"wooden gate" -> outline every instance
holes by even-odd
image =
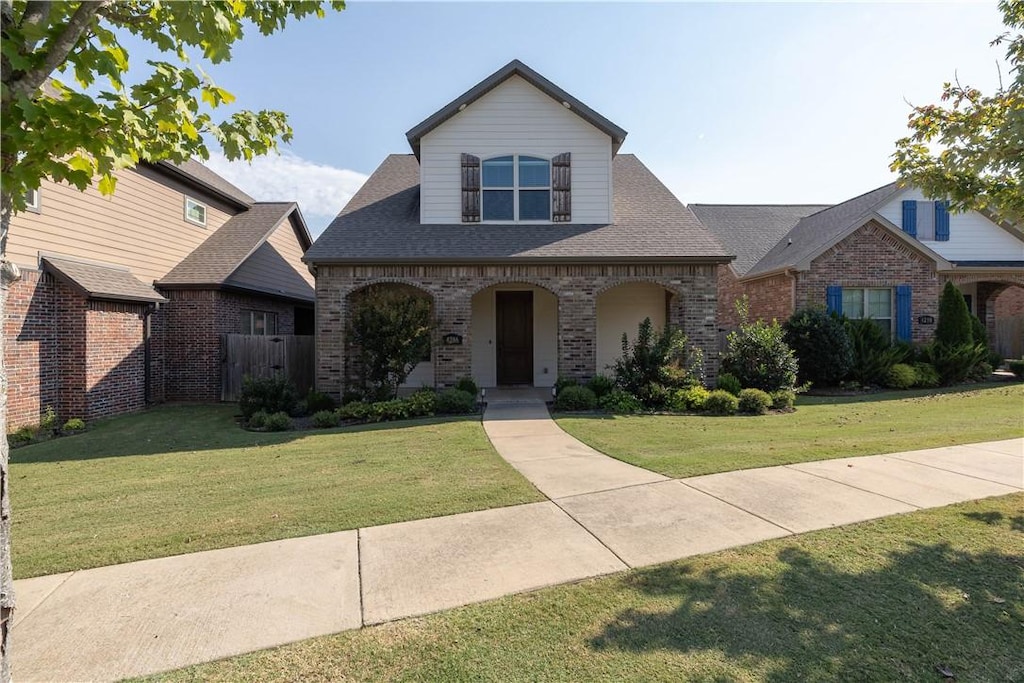
[[[295,386],[300,396],[304,396],[313,386],[315,358],[314,335],[256,335],[226,334],[221,336],[221,356],[222,360],[221,401],[237,401],[240,396],[243,376],[270,377],[280,374],[289,379]]]
[[[1024,353],[1024,316],[1012,316],[1014,317],[997,318],[995,322],[995,331],[994,348],[1005,358],[1021,358]]]

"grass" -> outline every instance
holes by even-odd
[[[947,667],[959,681],[1023,680],[1024,664],[1024,494],[1016,494],[802,535],[494,601],[424,617],[306,641],[153,677],[165,681],[567,681],[649,680],[654,681],[942,681],[936,667]]]
[[[11,453],[11,475],[13,563],[18,578],[164,556],[543,500],[541,495],[493,451],[478,418],[424,420],[312,432],[254,433],[239,429],[233,422],[233,406],[172,406],[101,422],[86,434],[19,448]]]
[[[909,391],[840,398],[800,397],[794,413],[759,416],[712,417],[702,416],[557,416],[558,424],[571,435],[610,456],[676,478],[741,469],[849,456],[887,453],[1024,436],[1024,383],[959,388],[941,391]]]

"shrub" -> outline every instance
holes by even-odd
[[[665,407],[669,399],[670,390],[661,384],[651,383],[640,388],[636,396],[643,406],[652,409],[661,409]]]
[[[976,344],[982,344],[987,347],[989,344],[989,339],[987,330],[983,322],[975,315],[970,315],[971,330],[972,336],[972,342]]]
[[[632,414],[640,411],[644,407],[636,397],[621,389],[616,388],[604,396],[599,401],[599,407],[603,410],[614,413],[623,414]]]
[[[337,402],[329,395],[325,393],[316,391],[311,389],[306,398],[306,406],[308,411],[314,414],[325,411],[334,411],[337,407]]]
[[[586,385],[588,389],[593,392],[595,396],[599,399],[611,392],[615,387],[614,380],[608,376],[599,374],[592,378]]]
[[[391,421],[396,420],[405,419],[409,417],[409,407],[406,401],[402,399],[390,399],[392,400],[374,402],[369,405],[367,419],[371,422]]]
[[[475,397],[479,394],[479,389],[472,377],[467,376],[463,376],[456,381],[454,388],[467,392]]]
[[[772,405],[772,397],[765,391],[754,388],[742,389],[738,397],[738,408],[740,412],[758,415],[765,414]]]
[[[739,399],[728,391],[717,389],[710,392],[705,402],[704,407],[705,411],[715,415],[730,415],[736,413],[739,407]]]
[[[796,392],[788,389],[784,389],[771,393],[772,404],[772,408],[776,410],[789,410],[793,408],[796,400]]]
[[[407,400],[410,416],[414,417],[431,416],[436,412],[437,394],[431,389],[422,389],[417,391],[407,398]]]
[[[321,428],[328,428],[337,427],[340,422],[340,416],[335,410],[321,410],[316,412],[312,416],[312,423],[314,427]]]
[[[268,417],[268,413],[262,410],[258,410],[250,416],[246,422],[247,426],[251,429],[262,429],[266,427]]]
[[[999,369],[1003,366],[1004,362],[1002,354],[997,351],[989,350],[988,362],[995,370]]]
[[[47,406],[42,416],[41,417],[39,426],[41,430],[49,433],[54,431],[57,423],[57,416],[52,406]]]
[[[797,379],[797,361],[791,348],[786,344],[782,327],[775,321],[769,324],[760,320],[751,323],[742,322],[739,330],[728,334],[728,349],[723,356],[722,367],[724,371],[735,376],[743,387],[756,388],[768,392],[794,387]]]
[[[911,388],[917,382],[917,375],[914,367],[901,363],[897,363],[890,368],[886,376],[885,385],[890,388],[900,390]]]
[[[685,389],[680,389],[673,391],[668,402],[668,407],[673,410],[678,411],[700,411],[704,409],[704,406],[710,392],[702,386],[696,386]]]
[[[351,317],[348,336],[354,348],[362,386],[372,396],[380,398],[395,398],[397,389],[406,379],[415,366],[429,356],[431,349],[432,324],[431,319],[431,301],[425,294],[391,284],[369,286],[352,296]]]
[[[939,375],[941,384],[948,385],[964,381],[978,364],[984,362],[988,354],[988,350],[982,345],[963,344],[950,346],[936,341],[922,348],[922,354],[926,361],[934,366]]]
[[[982,360],[975,365],[971,370],[968,376],[969,379],[980,382],[988,380],[993,372],[992,366],[986,361]]]
[[[270,414],[280,412],[290,413],[294,411],[298,402],[295,388],[286,378],[279,376],[264,378],[254,378],[250,376],[244,376],[242,386],[242,390],[239,405],[243,416],[247,419],[255,412],[262,410]]]
[[[30,443],[35,439],[38,430],[38,426],[32,425],[26,425],[19,428],[13,432],[7,435],[8,443],[11,446],[22,446]]]
[[[554,385],[556,396],[564,389],[571,386],[578,386],[579,382],[574,377],[562,376],[561,375],[557,377]]]
[[[365,392],[355,388],[349,388],[342,392],[341,403],[343,405],[353,402],[365,400]]]
[[[740,381],[733,374],[726,372],[718,375],[716,383],[716,388],[726,391],[731,394],[738,396],[742,388]]]
[[[80,418],[69,418],[64,424],[62,428],[64,432],[70,432],[83,431],[87,428],[85,422]]]
[[[798,378],[800,382],[826,386],[834,386],[845,377],[853,363],[853,351],[848,331],[839,316],[819,309],[812,308],[796,311],[784,325],[785,341],[793,351],[798,363]]]
[[[446,389],[438,394],[436,400],[436,412],[440,414],[460,414],[471,413],[476,410],[476,399],[474,395],[462,390],[451,388],[453,389]]]
[[[940,296],[938,320],[935,335],[935,342],[948,346],[969,345],[975,342],[972,332],[971,316],[968,310],[964,297],[952,282],[947,281]]]
[[[845,324],[849,334],[853,351],[853,362],[848,377],[863,385],[883,385],[892,366],[906,359],[908,346],[894,346],[885,332],[878,324],[869,319],[846,319]]]
[[[915,386],[919,387],[928,388],[938,387],[941,383],[941,379],[935,367],[929,363],[925,362],[917,362],[912,365],[915,373]]]
[[[304,399],[300,399],[295,404],[291,411],[288,411],[291,417],[302,417],[308,415],[310,411],[309,410],[307,401]]]
[[[650,318],[645,318],[639,326],[635,342],[630,344],[627,334],[622,335],[622,355],[616,360],[614,368],[615,384],[641,401],[645,406],[654,408],[663,406],[668,397],[668,389],[683,388],[694,382],[696,376],[703,373],[703,355],[692,351],[688,360],[686,352],[686,336],[667,325],[659,334],[655,332]]]
[[[268,415],[266,419],[265,428],[268,431],[286,431],[293,428],[292,418],[285,411],[280,411],[275,413]]]
[[[555,397],[554,408],[559,411],[578,411],[593,410],[597,404],[597,398],[594,392],[586,387],[578,386],[567,387]]]
[[[1011,372],[1019,379],[1024,379],[1024,359],[1019,360],[1015,359],[1008,362],[1008,366]]]
[[[337,410],[340,420],[350,420],[361,421],[367,419],[369,412],[370,404],[364,401],[359,400],[346,403]]]

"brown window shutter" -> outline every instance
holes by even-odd
[[[462,200],[462,222],[477,222],[481,221],[480,208],[480,158],[463,152],[461,156]]]
[[[566,152],[555,156],[552,160],[552,183],[553,205],[552,222],[571,222],[571,153]]]

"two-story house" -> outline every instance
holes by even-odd
[[[751,317],[784,320],[796,310],[814,305],[856,318],[870,317],[889,329],[894,339],[924,342],[934,337],[940,292],[946,281],[952,281],[964,294],[970,308],[987,326],[994,345],[997,316],[1024,315],[1024,226],[999,223],[977,210],[951,214],[945,201],[931,201],[915,188],[901,188],[894,182],[834,206],[730,205],[690,205],[696,215],[738,259],[720,267],[719,322],[726,328],[737,325],[734,302],[744,294],[748,297]],[[1021,339],[1003,340],[1002,354],[1020,356]]]
[[[480,386],[552,386],[559,375],[583,379],[605,372],[621,352],[622,333],[634,338],[640,322],[649,316],[657,327],[669,322],[686,332],[690,344],[704,350],[711,375],[715,371],[717,268],[732,258],[711,234],[634,155],[618,153],[627,132],[517,60],[511,62],[407,132],[412,154],[388,156],[303,258],[315,268],[317,305],[317,387],[336,396],[353,377],[352,350],[345,337],[351,303],[371,284],[404,288],[430,300],[440,327],[431,357],[416,368],[408,384],[450,385],[462,376],[472,376]]]
[[[4,321],[5,355],[9,379],[9,425],[38,423],[40,414],[51,406],[63,420],[74,416],[89,419],[137,410],[152,402],[220,400],[221,366],[221,333],[313,334],[313,280],[300,258],[312,241],[296,203],[259,203],[199,163],[191,161],[178,165],[162,162],[120,172],[115,194],[105,198],[93,187],[83,193],[66,185],[47,182],[29,197],[30,207],[12,218],[7,254],[23,275],[10,287]]]

